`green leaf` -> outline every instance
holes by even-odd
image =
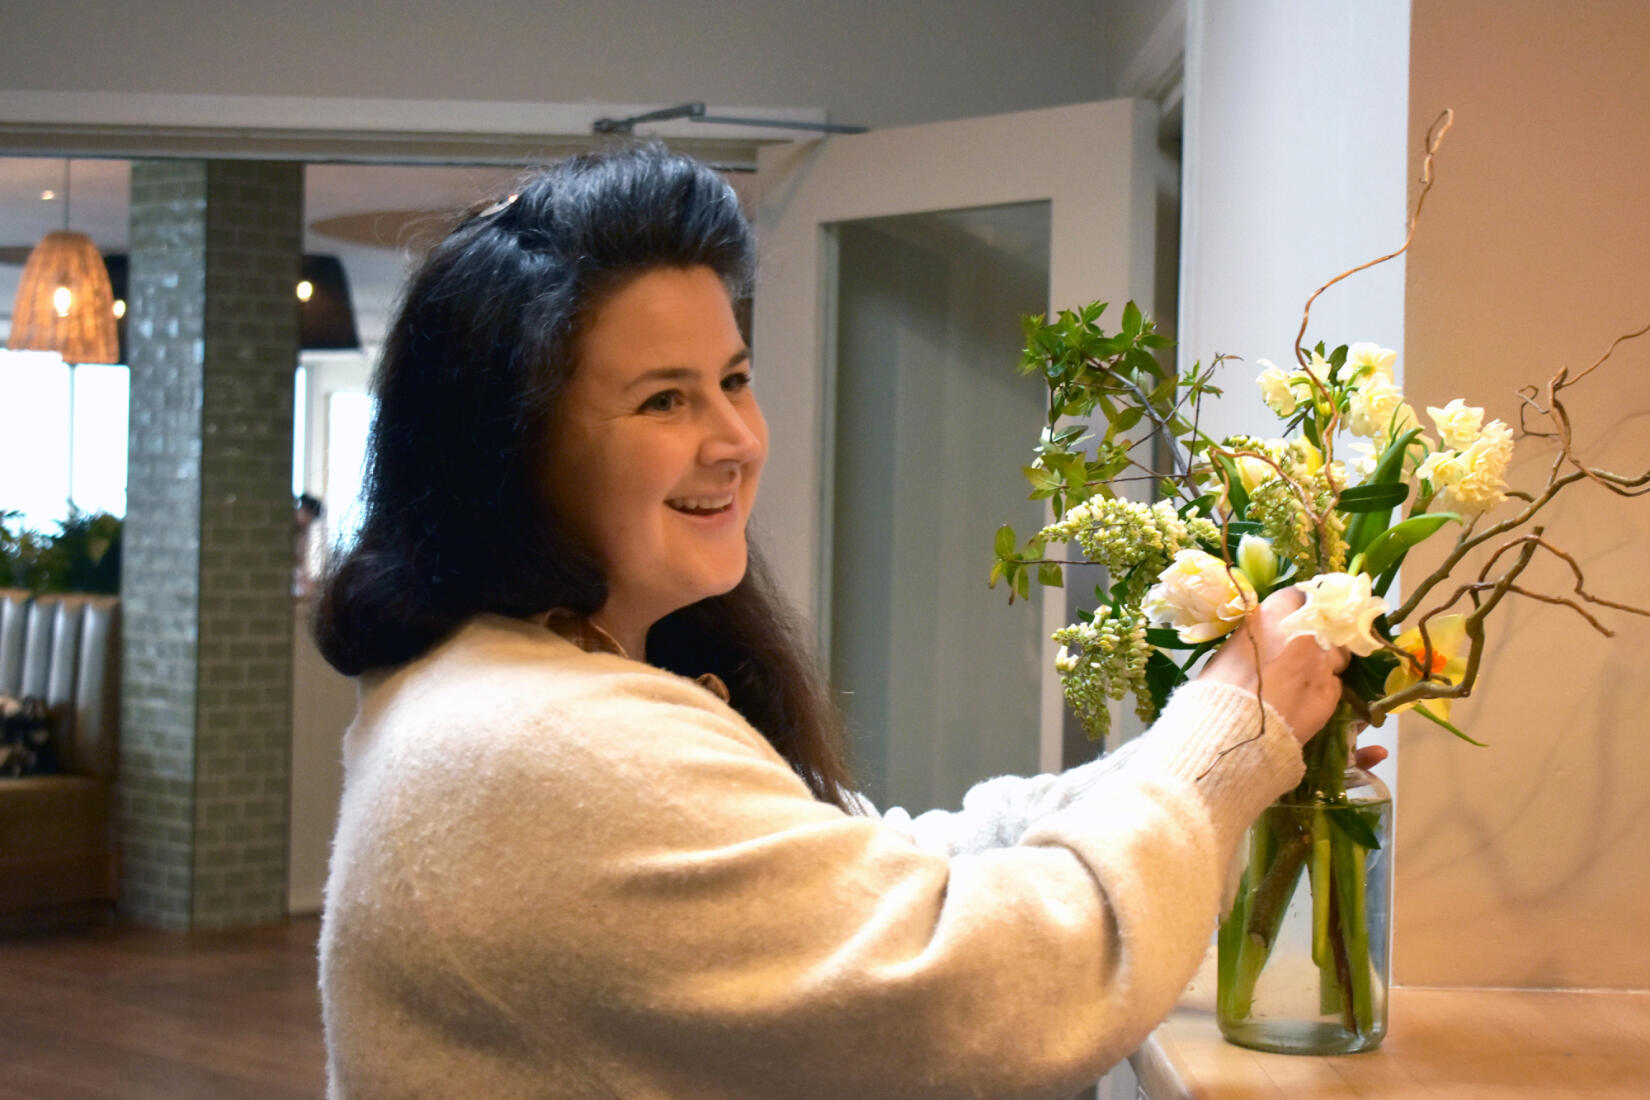
[[[1360,697],[1366,700],[1374,700],[1385,694],[1385,681],[1390,672],[1397,664],[1397,659],[1390,651],[1378,650],[1367,656],[1352,656],[1347,668],[1342,674],[1343,681]]]
[[[1191,649],[1202,643],[1190,643],[1182,641],[1173,629],[1162,627],[1148,628],[1146,635],[1147,643],[1158,649]]]
[[[1413,442],[1420,434],[1420,429],[1416,428],[1394,439],[1382,453],[1365,485],[1397,484],[1402,477],[1406,453]],[[1383,514],[1378,510],[1355,515],[1349,524],[1346,535],[1350,554],[1364,552],[1378,535],[1387,528],[1391,518],[1390,508]]]
[[[1122,332],[1132,338],[1139,334],[1143,319],[1142,313],[1134,301],[1130,300],[1125,305],[1121,323]]]
[[[1475,740],[1446,720],[1426,709],[1424,703],[1413,708],[1415,713],[1442,727],[1461,739],[1478,747],[1490,747],[1485,743]]]
[[[1315,418],[1308,416],[1301,423],[1303,434],[1312,445],[1322,451],[1322,442]]]
[[[1029,599],[1029,585],[1030,573],[1024,570],[1018,570],[1013,579],[1014,591],[1020,599]]]
[[[1051,490],[1057,485],[1057,481],[1046,468],[1036,465],[1022,467],[1022,472],[1027,481],[1037,490]]]
[[[1156,709],[1161,712],[1173,690],[1188,679],[1186,673],[1170,659],[1162,653],[1154,650],[1147,659],[1145,674],[1148,689]]]
[[[1144,415],[1144,410],[1138,406],[1129,406],[1118,412],[1116,416],[1111,418],[1112,427],[1119,432],[1125,432],[1136,426]]]
[[[1374,826],[1378,821],[1377,811],[1345,807],[1335,807],[1327,810],[1325,815],[1328,819],[1333,830],[1339,832],[1349,841],[1367,850],[1376,850],[1381,848]]]
[[[1194,515],[1207,516],[1213,509],[1218,498],[1215,493],[1206,493],[1181,506],[1177,511],[1181,519],[1187,519]],[[1165,492],[1165,496],[1171,495]]]
[[[1179,385],[1179,380],[1177,376],[1170,374],[1155,386],[1149,395],[1150,402],[1156,407],[1171,402]]]
[[[1063,588],[1063,571],[1059,564],[1052,562],[1044,562],[1039,564],[1037,576],[1038,583],[1046,587]]]
[[[1234,514],[1246,514],[1250,502],[1234,461],[1226,455],[1215,455],[1215,460],[1221,466],[1228,484],[1227,493]]]
[[[1409,517],[1375,536],[1363,553],[1363,571],[1375,578],[1400,563],[1410,548],[1429,537],[1448,522],[1464,522],[1463,517],[1455,513],[1439,512]]]
[[[1000,558],[993,562],[991,567],[988,579],[988,588],[994,589],[996,585],[1003,575],[1004,563]]]
[[[999,559],[1005,559],[1013,557],[1017,542],[1015,532],[1011,526],[1006,524],[999,527],[995,533],[994,548],[996,555]]]
[[[1408,498],[1410,487],[1404,483],[1365,484],[1344,489],[1339,495],[1335,507],[1341,511],[1349,513],[1370,513],[1384,511],[1389,513],[1392,508],[1403,503]]]

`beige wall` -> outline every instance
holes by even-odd
[[[1462,396],[1512,421],[1517,385],[1544,382],[1558,366],[1585,367],[1617,336],[1650,322],[1650,84],[1642,68],[1650,46],[1650,6],[1631,0],[1554,4],[1547,0],[1414,0],[1410,100],[1412,149],[1439,108],[1458,112],[1407,270],[1407,390],[1418,406]],[[1618,636],[1602,640],[1566,609],[1524,601],[1494,618],[1480,692],[1456,710],[1462,726],[1493,745],[1476,750],[1415,719],[1403,726],[1397,851],[1396,978],[1404,984],[1650,988],[1650,788],[1644,766],[1650,683],[1650,621],[1610,611],[1601,616]],[[1584,485],[1547,512],[1549,535],[1580,560],[1596,593],[1650,608],[1650,498],[1625,501]],[[1650,337],[1628,344],[1576,394],[1570,406],[1585,457],[1621,472],[1650,467]],[[1539,482],[1552,451],[1533,441],[1521,444],[1514,483]],[[1547,592],[1566,587],[1562,574],[1548,568],[1539,574]]]

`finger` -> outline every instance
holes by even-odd
[[[1291,586],[1274,592],[1263,601],[1262,606],[1269,614],[1286,615],[1301,607],[1305,601],[1305,596],[1297,587]]]
[[[1379,764],[1388,757],[1388,751],[1385,747],[1376,745],[1358,747],[1353,757],[1358,767],[1366,770]]]
[[[1344,646],[1333,647],[1329,654],[1332,669],[1338,675],[1343,672],[1350,666],[1351,652]]]

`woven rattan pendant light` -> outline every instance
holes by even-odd
[[[30,253],[21,276],[14,306],[8,346],[10,350],[56,351],[67,363],[114,363],[119,359],[112,291],[107,269],[97,248],[87,235],[69,230],[69,162],[65,160],[64,229],[48,233]]]

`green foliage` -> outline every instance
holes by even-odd
[[[1443,728],[1465,742],[1478,747],[1489,747],[1486,743],[1476,740],[1449,722],[1431,711],[1423,704],[1415,707],[1413,712]]]
[[[1363,553],[1363,570],[1372,576],[1378,576],[1397,566],[1409,549],[1432,535],[1448,522],[1463,523],[1463,517],[1456,513],[1438,512],[1413,516],[1383,531],[1374,538]]]
[[[1411,491],[1407,484],[1365,484],[1343,489],[1336,500],[1336,508],[1343,512],[1354,514],[1363,513],[1390,513],[1391,509],[1403,503]]]
[[[15,524],[20,514],[14,511],[0,512],[0,587],[24,588],[37,593],[62,592],[119,593],[122,520],[107,513],[85,513],[72,508],[68,518],[59,522],[59,532],[48,536]]]
[[[1382,848],[1376,832],[1379,822],[1379,811],[1371,808],[1336,807],[1327,811],[1326,816],[1333,831],[1340,833],[1348,840],[1366,850],[1371,851]]]
[[[1077,310],[1061,310],[1052,321],[1039,314],[1023,319],[1026,343],[1020,366],[1022,373],[1038,373],[1048,389],[1047,422],[1031,465],[1023,471],[1032,487],[1032,499],[1050,499],[1056,518],[1072,505],[1096,496],[1115,495],[1108,483],[1129,468],[1134,441],[1127,436],[1144,422],[1160,427],[1177,414],[1177,392],[1183,387],[1172,371],[1158,362],[1153,352],[1173,346],[1133,302],[1125,304],[1118,333],[1107,334],[1098,323],[1108,304],[1095,301]],[[1087,421],[1098,411],[1106,424],[1099,436]]]
[[[1411,447],[1415,445],[1421,434],[1420,429],[1414,429],[1393,439],[1380,455],[1372,472],[1363,485],[1398,485],[1404,473],[1405,460]],[[1372,541],[1389,526],[1391,518],[1391,507],[1384,509],[1376,508],[1355,514],[1349,523],[1347,531],[1348,553],[1354,556],[1367,550]],[[1370,570],[1373,575],[1381,570]]]

